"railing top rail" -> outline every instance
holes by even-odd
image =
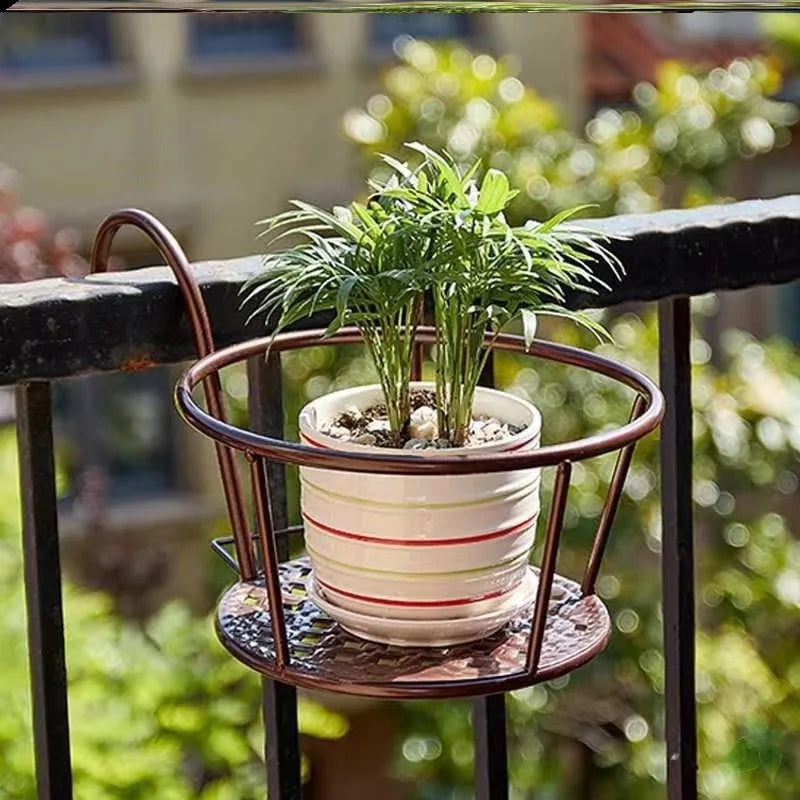
[[[157,267],[76,279],[50,279],[24,284],[0,284],[0,386],[30,379],[66,377],[94,370],[132,369],[187,360],[194,356],[192,335],[181,296],[169,269]],[[782,283],[800,278],[800,194],[771,200],[748,201],[721,206],[621,216],[582,223],[609,234],[628,237],[611,244],[628,271],[623,283],[596,296],[576,294],[569,299],[572,307],[608,306],[635,301],[649,301],[676,295],[698,295],[713,291]],[[258,255],[225,261],[203,262],[193,266],[211,316],[215,341],[220,347],[264,332],[256,324],[246,330],[238,296],[241,285],[261,268]],[[320,319],[311,319],[305,327],[317,327]]]

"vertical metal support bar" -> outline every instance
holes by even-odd
[[[505,699],[503,693],[475,698],[472,703],[473,709],[472,717],[475,758],[475,800],[508,800],[507,731]],[[480,386],[494,387],[494,354],[490,354],[479,379]]]
[[[270,609],[270,617],[275,649],[276,666],[282,670],[289,662],[289,651],[287,641],[278,568],[278,561],[275,538],[270,509],[270,500],[267,487],[267,480],[264,462],[260,457],[249,457],[259,545],[261,553],[264,578]]]
[[[45,380],[19,384],[16,391],[17,429],[23,523],[24,574],[27,616],[29,658],[31,679],[37,790],[38,800],[66,800],[72,797],[72,788],[66,672],[52,426],[51,387]]]
[[[695,619],[692,502],[692,426],[690,352],[690,300],[684,296],[660,301],[659,308],[660,383],[666,402],[666,412],[661,434],[662,578],[665,661],[665,687],[668,800],[694,800],[697,796],[697,742],[695,696]]]
[[[564,519],[572,469],[570,461],[563,461],[557,468],[552,501],[547,527],[545,545],[540,572],[526,663],[526,670],[532,674],[537,670],[544,637],[554,576],[556,567],[559,543]]]
[[[211,324],[199,286],[193,275],[186,255],[172,233],[156,218],[142,210],[129,208],[117,211],[106,217],[97,230],[89,261],[90,273],[106,273],[112,242],[117,232],[126,225],[134,226],[147,235],[172,269],[185,303],[198,357],[208,356],[215,349]],[[253,556],[241,486],[232,450],[218,442],[215,446],[241,576],[247,581],[255,576]],[[210,413],[219,420],[225,419],[219,375],[215,372],[203,382]]]
[[[581,590],[584,595],[593,594],[601,562],[604,555],[611,527],[613,523],[637,442],[633,442],[620,450],[612,476],[607,497],[601,515],[594,541],[593,546],[582,581]],[[637,395],[630,416],[630,421],[636,420],[643,412],[646,402],[642,395]]]
[[[509,796],[507,756],[506,711],[504,694],[496,694],[478,698],[474,701],[472,718],[475,755],[475,800],[506,800]]]
[[[284,436],[284,413],[280,354],[272,354],[266,359],[259,357],[250,358],[247,364],[248,382],[248,410],[251,429],[257,432],[280,438]],[[277,529],[287,528],[288,522],[285,464],[270,461],[266,465],[273,525]],[[279,561],[286,560],[289,556],[289,543],[286,537],[281,537],[276,543]]]
[[[267,772],[267,795],[270,800],[299,800],[301,796],[300,753],[296,690],[292,686],[264,678],[262,682],[262,701],[265,729],[265,752]],[[283,436],[283,405],[280,355],[274,354],[267,359],[255,357],[248,361],[248,404],[250,425],[253,430],[273,436]],[[286,481],[284,464],[268,463],[266,469],[274,528],[287,527]],[[283,560],[289,557],[289,542],[285,536],[275,542],[278,559]]]

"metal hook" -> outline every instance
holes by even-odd
[[[149,237],[174,274],[186,305],[199,358],[204,358],[215,351],[210,321],[199,287],[191,271],[189,261],[175,237],[162,222],[148,212],[138,209],[130,208],[114,212],[105,218],[96,232],[89,263],[91,273],[106,272],[112,243],[117,232],[126,225],[136,227]],[[232,452],[229,448],[217,442],[216,451],[229,517],[242,576],[246,580],[256,576],[242,491]],[[206,398],[210,412],[219,419],[225,420],[219,375],[215,372],[203,381]]]

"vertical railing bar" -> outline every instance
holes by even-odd
[[[667,791],[669,800],[694,800],[697,796],[697,729],[695,701],[695,643],[694,556],[692,510],[692,425],[690,351],[691,325],[689,297],[676,297],[659,302],[659,359],[661,388],[666,399],[666,411],[661,434],[662,570],[667,758]]]
[[[557,469],[550,512],[546,532],[545,546],[541,565],[527,654],[526,667],[529,674],[533,674],[537,669],[543,643],[554,576],[556,567],[559,543],[564,520],[572,467],[568,460],[560,463]]]
[[[422,379],[422,375],[424,360],[424,344],[420,342],[416,342],[413,346],[412,352],[411,371],[411,381],[419,381]]]
[[[507,728],[505,698],[503,693],[477,698],[473,703],[473,715],[472,719],[475,755],[475,800],[507,800],[509,795],[507,753]]]
[[[262,704],[265,728],[265,753],[267,777],[267,792],[269,800],[298,800],[301,796],[301,771],[296,689],[292,686],[263,677],[262,682]],[[281,360],[279,354],[271,354],[267,359],[258,356],[247,361],[249,426],[254,430],[271,436],[282,437],[284,432]],[[288,518],[286,495],[286,471],[283,464],[269,463],[266,468],[273,526],[278,529],[286,527]],[[280,537],[275,543],[277,558],[282,561],[289,557],[290,537]]]
[[[278,567],[278,560],[275,535],[271,515],[266,473],[263,459],[253,456],[248,458],[250,464],[259,546],[262,559],[263,572],[270,608],[270,621],[274,639],[276,663],[279,669],[283,669],[289,662],[289,652],[287,640]]]
[[[293,686],[263,677],[262,682],[262,707],[265,724],[265,751],[267,770],[267,800],[300,800],[302,796],[299,734],[298,730],[296,690]]]
[[[475,698],[472,702],[472,719],[475,754],[474,772],[475,776],[475,800],[508,800],[508,765],[505,697],[501,693]],[[479,384],[490,388],[494,386],[494,354],[490,353],[479,379]]]
[[[30,666],[37,793],[38,800],[67,800],[72,797],[72,784],[66,670],[52,424],[51,384],[43,380],[18,384],[16,391],[16,415],[23,524],[22,528],[29,659]]]
[[[592,549],[584,574],[580,591],[585,595],[593,594],[600,567],[606,548],[611,527],[613,523],[633,456],[636,444],[635,440],[620,450],[613,472],[606,501],[602,510]],[[642,414],[646,405],[646,399],[641,395],[637,395],[633,404],[629,420],[634,421]]]

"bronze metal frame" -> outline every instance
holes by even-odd
[[[256,660],[218,626],[223,644],[245,664],[281,682],[326,690],[391,697],[437,697],[495,693],[563,675],[588,660],[605,646],[607,635],[578,657],[566,658],[550,669],[539,670],[554,581],[565,581],[555,573],[572,463],[619,450],[619,454],[580,587],[580,596],[602,608],[593,591],[636,442],[659,426],[664,413],[664,399],[654,382],[640,372],[596,354],[571,347],[537,340],[528,350],[520,336],[501,335],[486,343],[496,349],[529,355],[596,372],[623,384],[637,392],[628,422],[616,429],[570,442],[546,446],[533,451],[429,457],[331,451],[269,437],[226,422],[219,373],[222,368],[257,357],[313,346],[333,346],[361,341],[356,329],[345,329],[326,339],[321,331],[295,332],[251,340],[215,351],[210,321],[199,289],[179,244],[163,225],[146,212],[130,209],[112,214],[99,228],[91,258],[92,271],[103,271],[113,237],[122,225],[132,224],[151,236],[174,273],[188,308],[199,358],[176,383],[175,404],[185,422],[214,441],[230,520],[240,585],[265,586],[271,637],[274,644],[274,657]],[[369,677],[338,679],[334,671],[317,675],[307,669],[298,669],[293,660],[284,610],[286,597],[278,561],[275,537],[285,532],[273,530],[266,466],[269,461],[328,469],[371,473],[429,475],[480,473],[557,466],[554,494],[546,529],[544,554],[523,667],[514,672],[467,679],[450,677],[436,680],[376,682]],[[249,463],[257,532],[251,535],[234,455],[240,450]],[[434,342],[434,330],[426,327],[418,330],[415,372],[419,374],[423,346]],[[193,397],[193,390],[202,383],[209,411],[203,410]],[[259,573],[253,546],[255,542],[263,569]],[[442,648],[442,658],[446,660],[448,648]]]

